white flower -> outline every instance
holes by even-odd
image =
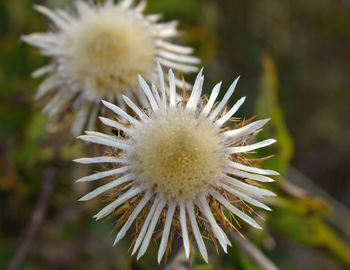
[[[47,77],[39,87],[35,97],[41,98],[51,93],[52,97],[43,110],[48,115],[53,116],[67,109],[74,109],[78,111],[75,121],[72,126],[73,134],[79,135],[88,122],[88,129],[93,129],[100,109],[100,100],[104,99],[117,104],[123,108],[126,108],[121,94],[133,97],[144,106],[146,99],[139,87],[137,80],[137,74],[143,76],[147,81],[152,82],[156,76],[156,62],[182,72],[194,72],[198,70],[194,65],[198,63],[199,59],[190,55],[194,49],[170,43],[167,41],[177,35],[176,22],[162,23],[158,22],[161,16],[157,14],[144,16],[145,2],[141,1],[136,7],[133,0],[124,0],[116,4],[107,0],[104,4],[98,5],[89,4],[81,0],[76,2],[76,14],[61,10],[52,11],[44,6],[35,6],[36,10],[50,19],[53,24],[51,30],[45,33],[35,33],[21,37],[25,42],[40,49],[43,55],[51,57],[51,63],[37,70],[33,74],[34,78],[47,74]],[[182,81],[178,80],[177,84],[182,85]]]
[[[255,220],[247,214],[255,214],[248,204],[268,210],[271,209],[257,199],[266,196],[275,196],[275,194],[252,183],[273,181],[268,175],[278,175],[275,171],[249,166],[249,160],[245,158],[246,153],[276,142],[272,139],[250,144],[245,143],[269,120],[260,120],[244,125],[242,121],[238,128],[230,129],[224,126],[243,103],[244,98],[239,99],[226,113],[225,106],[234,91],[238,78],[234,81],[224,96],[222,101],[214,105],[220,89],[221,83],[215,86],[207,102],[202,101],[201,96],[203,80],[202,70],[198,75],[189,98],[184,98],[178,103],[175,98],[176,89],[174,74],[169,70],[169,84],[170,92],[169,96],[165,92],[163,73],[159,64],[159,79],[162,86],[160,96],[155,88],[151,89],[141,76],[139,81],[152,109],[144,112],[128,98],[123,96],[126,103],[137,117],[133,117],[117,106],[105,101],[102,103],[119,117],[127,120],[127,122],[100,117],[101,121],[112,128],[123,131],[123,136],[113,136],[95,132],[88,132],[78,137],[86,141],[108,146],[111,152],[106,156],[77,159],[81,163],[106,163],[113,164],[113,169],[100,172],[81,178],[77,182],[95,181],[105,177],[114,177],[113,180],[89,193],[79,200],[87,201],[107,191],[112,191],[112,202],[95,215],[96,220],[111,215],[121,217],[117,224],[123,225],[118,233],[114,244],[124,237],[127,231],[136,219],[144,225],[137,231],[132,254],[138,250],[137,259],[144,254],[149,244],[157,224],[163,227],[158,256],[158,262],[160,262],[171,240],[171,231],[175,229],[181,232],[187,258],[190,252],[190,232],[194,235],[198,248],[204,259],[208,261],[207,252],[202,237],[202,233],[197,222],[201,223],[211,237],[217,239],[225,252],[231,243],[217,221],[234,229],[223,213],[222,208],[225,208],[235,216],[256,228],[261,228]],[[247,184],[244,179],[251,179]]]

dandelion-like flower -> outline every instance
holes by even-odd
[[[179,232],[182,237],[186,256],[190,254],[190,236],[194,235],[199,251],[207,262],[207,252],[202,235],[209,235],[214,242],[218,241],[225,252],[230,241],[219,224],[236,229],[224,212],[229,212],[232,217],[237,217],[256,228],[261,228],[251,216],[255,213],[249,205],[267,210],[271,209],[257,199],[267,196],[275,196],[272,192],[257,185],[256,182],[269,182],[274,181],[268,175],[277,175],[277,172],[250,166],[246,153],[276,142],[272,139],[250,144],[246,143],[268,120],[259,120],[245,125],[241,122],[236,128],[230,129],[227,123],[244,102],[243,97],[226,112],[225,105],[233,93],[238,80],[234,81],[220,102],[215,104],[222,83],[216,85],[207,101],[201,98],[203,80],[202,71],[198,74],[189,98],[183,97],[180,101],[176,100],[175,76],[169,69],[169,96],[165,90],[163,72],[159,64],[158,68],[161,90],[160,95],[155,88],[150,88],[143,78],[139,76],[139,82],[150,104],[151,109],[147,111],[140,109],[128,97],[123,96],[126,103],[137,117],[133,117],[114,104],[104,101],[103,104],[118,116],[115,120],[99,117],[103,123],[121,132],[110,135],[89,131],[79,137],[86,141],[108,146],[109,152],[106,156],[76,159],[77,162],[88,164],[95,163],[112,163],[113,168],[81,178],[77,182],[93,181],[106,177],[113,177],[111,181],[82,197],[80,201],[87,201],[107,191],[112,191],[110,203],[93,217],[99,219],[109,216],[119,216],[117,227],[121,227],[116,237],[114,244],[121,240],[135,221],[137,225],[132,254],[138,251],[137,259],[146,252],[157,225],[162,229],[158,258],[158,263],[169,249],[174,232]]]
[[[81,0],[77,0],[76,5],[76,14],[61,9],[53,11],[43,6],[35,6],[36,10],[50,19],[53,23],[52,29],[45,33],[35,33],[21,37],[25,42],[40,49],[42,54],[52,58],[51,63],[33,72],[33,77],[48,75],[39,87],[35,97],[40,98],[51,94],[51,99],[42,110],[51,117],[67,109],[77,109],[76,119],[72,126],[73,134],[79,135],[87,123],[88,129],[93,129],[100,109],[100,100],[104,99],[117,104],[122,108],[126,108],[121,94],[135,98],[140,104],[145,105],[146,98],[140,90],[137,79],[137,73],[150,82],[156,77],[156,62],[182,72],[194,72],[198,70],[194,65],[198,63],[199,59],[190,55],[194,49],[174,44],[167,41],[177,35],[176,22],[160,23],[160,14],[146,15],[142,14],[146,6],[143,0],[136,7],[133,0],[124,0],[116,4],[109,0],[100,5],[89,4]],[[177,84],[183,83],[178,79]]]

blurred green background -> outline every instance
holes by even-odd
[[[255,115],[259,118],[273,117],[268,126],[260,136],[277,138],[278,144],[260,155],[276,154],[264,164],[283,173],[276,183],[268,186],[280,195],[272,204],[273,212],[260,214],[265,218],[264,231],[244,230],[245,235],[282,269],[350,269],[350,218],[348,208],[350,204],[350,88],[350,1],[344,0],[258,0],[185,0],[149,0],[147,12],[163,13],[165,20],[179,19],[182,35],[181,42],[195,47],[197,55],[203,60],[206,92],[222,79],[225,89],[237,75],[242,75],[234,97],[248,96],[238,115],[248,118]],[[32,99],[40,80],[29,78],[32,71],[47,62],[38,52],[19,41],[19,35],[47,30],[47,21],[32,10],[32,4],[43,4],[53,8],[71,5],[73,1],[61,1],[1,0],[0,5],[0,213],[0,269],[4,268],[10,259],[29,220],[41,189],[41,184],[48,167],[56,171],[54,187],[44,222],[20,269],[158,269],[155,259],[155,246],[138,262],[127,253],[130,238],[115,247],[111,247],[115,235],[110,233],[114,222],[96,222],[91,218],[98,208],[98,202],[80,203],[76,200],[91,187],[84,185],[75,185],[73,180],[88,173],[91,168],[74,164],[70,160],[86,155],[84,145],[71,137],[69,133],[59,134],[48,131],[49,119],[40,113],[40,105]],[[239,247],[230,248],[228,255],[218,254],[211,247],[210,265],[206,266],[197,258],[192,265],[195,270],[214,269],[259,269],[255,262],[242,253]],[[55,145],[60,145],[59,154],[54,163]]]

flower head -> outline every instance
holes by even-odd
[[[78,138],[91,142],[108,146],[110,150],[106,156],[80,159],[75,161],[82,163],[107,163],[115,165],[113,169],[100,172],[81,178],[77,182],[94,181],[104,177],[117,176],[111,181],[84,196],[81,201],[89,200],[107,191],[112,191],[112,201],[93,217],[100,219],[109,215],[120,216],[116,227],[121,226],[114,244],[124,237],[127,231],[135,220],[142,224],[137,231],[132,253],[138,252],[137,259],[145,253],[157,225],[163,228],[158,255],[159,263],[171,242],[174,230],[181,232],[186,255],[190,253],[190,234],[193,234],[202,257],[207,261],[207,252],[201,235],[206,232],[213,240],[217,239],[225,252],[230,241],[218,223],[235,228],[222,210],[226,208],[230,213],[256,228],[261,228],[249,214],[255,214],[251,206],[271,210],[257,198],[276,195],[270,191],[257,186],[256,182],[269,182],[274,181],[268,175],[277,175],[275,171],[251,167],[245,154],[276,142],[272,139],[250,144],[246,143],[268,120],[259,120],[245,125],[241,121],[235,129],[226,124],[243,103],[243,97],[226,112],[225,105],[233,93],[238,80],[236,79],[218,104],[214,106],[221,84],[216,84],[207,102],[201,98],[203,79],[202,70],[198,75],[189,98],[184,97],[178,102],[175,97],[176,90],[174,74],[169,70],[169,95],[165,92],[162,70],[159,64],[158,69],[161,88],[161,96],[139,76],[139,82],[150,104],[151,109],[146,111],[141,109],[125,96],[124,100],[137,117],[132,117],[116,105],[103,101],[104,105],[126,121],[114,120],[101,117],[103,123],[115,129],[123,131],[123,136],[113,136],[95,132],[88,132]],[[249,183],[244,179],[250,179]]]
[[[80,134],[86,123],[89,122],[88,128],[93,129],[99,111],[101,98],[116,103],[124,109],[124,102],[120,95],[133,95],[144,107],[146,98],[140,90],[137,79],[138,73],[148,81],[152,81],[156,73],[156,65],[157,61],[168,67],[184,72],[193,72],[198,69],[193,65],[199,62],[198,58],[191,56],[192,48],[171,44],[167,40],[177,35],[176,22],[159,23],[160,15],[144,15],[145,2],[141,1],[137,6],[133,6],[133,0],[124,0],[116,4],[107,0],[104,4],[98,5],[89,4],[81,0],[77,0],[76,5],[76,14],[61,10],[52,11],[44,6],[35,6],[36,10],[50,19],[53,23],[53,29],[45,33],[35,33],[21,37],[25,42],[40,49],[43,55],[51,57],[51,63],[39,69],[32,74],[35,76],[48,75],[40,86],[36,95],[39,98],[51,94],[52,98],[43,110],[51,116],[55,115],[67,108],[77,109],[78,113],[72,128],[74,134]]]

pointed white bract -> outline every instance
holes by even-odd
[[[204,260],[208,263],[208,257],[207,250],[206,248],[202,237],[196,220],[196,216],[194,211],[194,207],[192,202],[187,202],[186,204],[186,208],[189,216],[192,230],[193,233],[199,250]]]
[[[40,86],[36,94],[36,98],[41,98],[51,94],[51,99],[42,110],[51,117],[65,111],[66,107],[76,110],[76,120],[72,123],[71,132],[75,135],[79,135],[86,127],[93,129],[96,117],[101,111],[100,99],[104,99],[116,104],[122,109],[131,102],[121,96],[134,97],[135,102],[143,107],[150,106],[154,109],[155,104],[152,99],[149,104],[139,86],[137,77],[139,73],[148,82],[159,83],[153,80],[154,74],[158,72],[157,61],[170,68],[184,72],[195,72],[200,61],[197,57],[191,56],[193,48],[169,43],[172,39],[178,35],[177,22],[164,23],[159,21],[161,17],[159,14],[153,15],[144,14],[146,1],[121,0],[117,3],[111,1],[95,4],[91,1],[76,0],[74,7],[65,9],[51,10],[45,6],[35,5],[35,10],[47,18],[51,24],[49,31],[41,33],[33,33],[21,37],[23,41],[39,49],[43,55],[51,59],[51,64],[44,66],[33,72],[32,77],[47,76]],[[162,81],[160,91],[165,91]],[[150,95],[147,91],[146,96],[152,98],[154,94]]]
[[[154,213],[159,204],[159,197],[157,197],[152,204],[152,206],[145,220],[144,221],[143,225],[134,245],[134,247],[132,251],[132,255],[137,251],[141,244],[144,239],[144,237],[146,233],[150,223],[154,215]]]
[[[136,187],[136,188],[131,189],[124,193],[111,203],[98,212],[94,217],[97,220],[103,218],[113,212],[115,208],[116,208],[122,204],[126,201],[143,191],[144,190],[140,187]]]
[[[169,204],[169,205],[165,222],[163,232],[159,249],[158,258],[158,262],[159,264],[166,250],[167,245],[170,232],[173,219],[174,212],[176,207],[176,204],[173,202]]]
[[[201,70],[193,86],[192,92],[188,100],[177,96],[174,72],[169,71],[169,92],[165,91],[166,87],[162,69],[158,64],[160,95],[155,85],[149,85],[140,75],[139,82],[149,103],[147,111],[138,107],[129,98],[124,97],[126,104],[135,114],[135,118],[114,104],[103,100],[103,104],[118,116],[124,118],[124,123],[104,118],[100,118],[105,125],[115,127],[124,131],[123,137],[108,135],[96,132],[88,132],[79,139],[109,146],[114,154],[103,157],[82,158],[74,161],[87,164],[96,163],[114,164],[114,168],[81,178],[77,182],[94,181],[106,177],[114,177],[109,183],[103,185],[86,195],[80,200],[89,200],[111,189],[115,198],[93,217],[100,219],[112,214],[119,207],[131,207],[115,239],[114,244],[120,241],[136,220],[142,225],[136,234],[132,254],[137,254],[137,260],[146,252],[158,225],[162,226],[161,236],[158,254],[158,263],[163,259],[171,242],[173,225],[181,232],[186,258],[190,256],[190,239],[193,239],[204,260],[208,261],[207,251],[202,235],[203,227],[215,237],[225,252],[231,243],[216,219],[223,212],[214,207],[212,202],[217,202],[240,220],[258,229],[262,228],[250,215],[254,212],[250,206],[267,210],[272,210],[259,200],[265,197],[274,197],[275,193],[252,183],[256,182],[271,182],[275,180],[267,176],[278,175],[275,171],[248,166],[249,161],[241,155],[276,142],[272,139],[250,143],[251,137],[269,120],[261,120],[230,130],[228,122],[245,100],[241,98],[226,112],[225,107],[233,93],[238,79],[231,85],[223,100],[214,106],[221,84],[215,86],[207,103],[200,98],[202,91],[204,77]],[[176,51],[178,47],[170,47]]]
[[[182,234],[183,241],[186,257],[189,258],[190,252],[190,245],[188,233],[187,227],[186,214],[185,204],[182,202],[179,203],[180,211],[180,219]]]
[[[153,233],[158,222],[159,217],[166,203],[166,201],[165,200],[161,200],[157,207],[153,216],[150,224],[139,251],[137,257],[138,260],[146,251],[151,240]]]
[[[141,200],[132,213],[129,217],[127,221],[125,222],[123,226],[120,230],[113,244],[114,245],[120,241],[125,235],[127,231],[130,227],[139,214],[144,208],[145,206],[151,198],[152,196],[152,194],[148,192]]]
[[[213,232],[216,238],[217,238],[225,253],[227,253],[227,244],[230,244],[230,242],[225,240],[227,239],[227,238],[225,234],[220,228],[215,219],[212,213],[207,201],[205,197],[200,197],[199,200],[199,208],[202,212],[208,221],[211,226]]]

